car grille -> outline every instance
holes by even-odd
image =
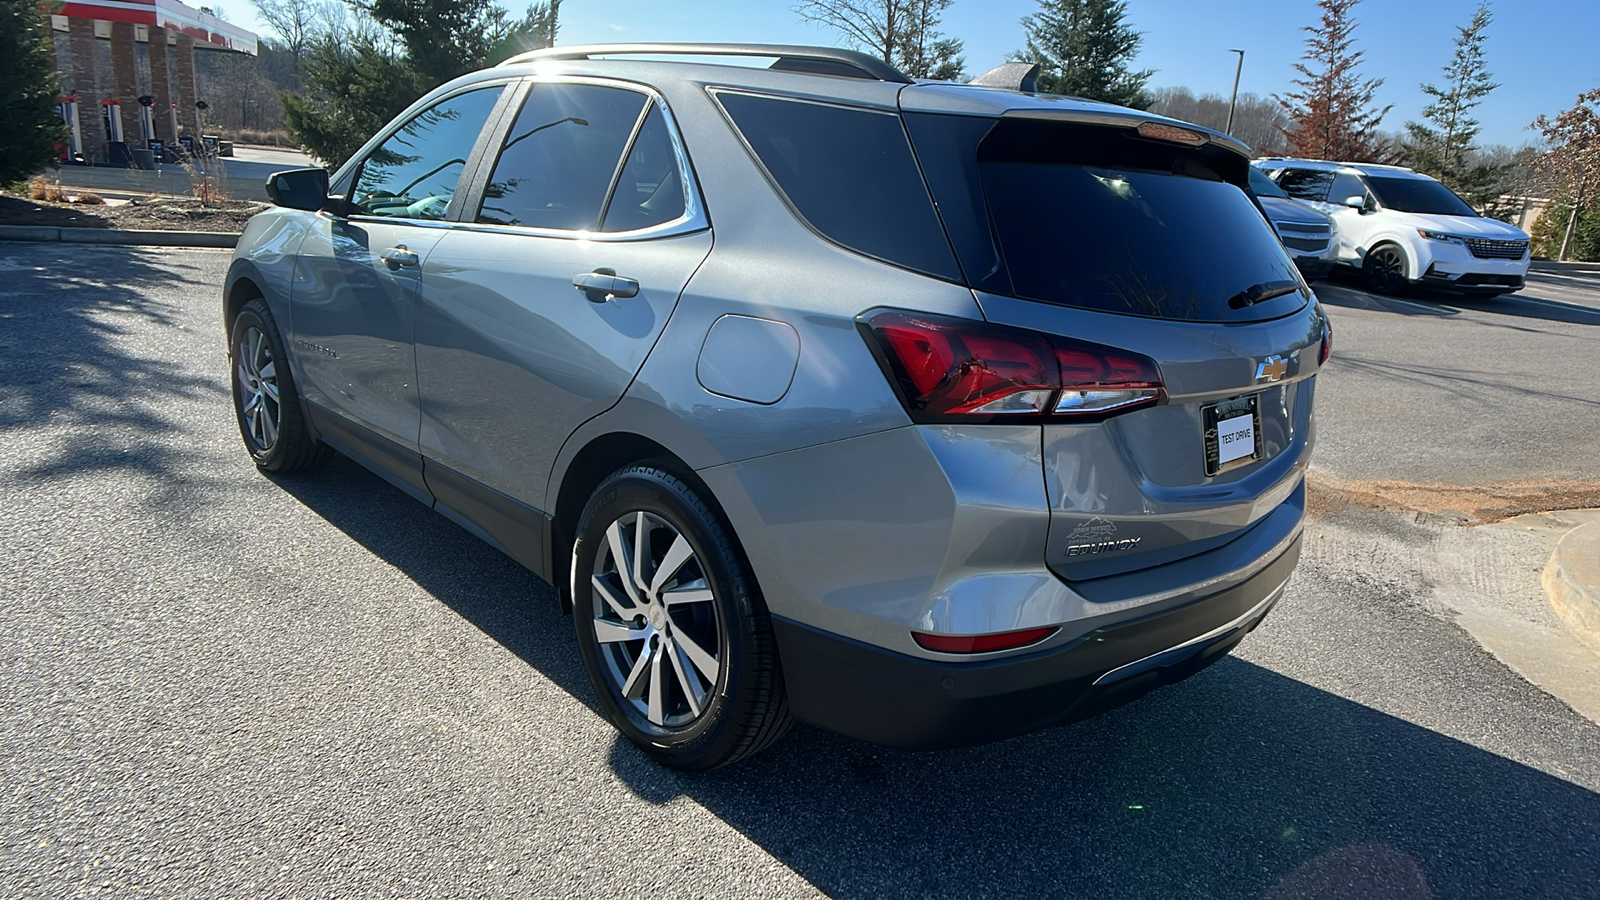
[[[1467,238],[1463,241],[1475,258],[1520,260],[1528,253],[1529,241],[1501,240]]]
[[[1327,224],[1288,222],[1275,223],[1284,247],[1301,252],[1312,253],[1319,253],[1327,249],[1331,238],[1330,228]]]

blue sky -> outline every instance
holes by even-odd
[[[1304,50],[1302,27],[1318,19],[1314,0],[1226,0],[1204,4],[1186,0],[1128,0],[1130,22],[1145,35],[1137,65],[1156,70],[1151,86],[1185,86],[1197,92],[1227,94],[1232,82],[1235,47],[1247,52],[1240,90],[1264,95],[1289,90],[1293,64]],[[1540,113],[1552,115],[1570,106],[1580,92],[1600,87],[1600,0],[1502,0],[1492,5],[1495,15],[1486,47],[1490,70],[1501,85],[1478,109],[1483,142],[1520,145],[1537,139],[1526,127]],[[560,43],[681,40],[835,44],[836,35],[799,21],[789,0],[563,0]],[[1458,27],[1470,19],[1477,0],[1370,0],[1356,7],[1356,44],[1365,51],[1364,75],[1385,78],[1377,99],[1394,107],[1381,127],[1398,131],[1406,120],[1419,118],[1425,99],[1417,87],[1422,81],[1439,82]],[[956,0],[944,16],[944,32],[964,40],[968,71],[981,72],[1024,44],[1019,18],[1037,9],[1037,0]],[[222,0],[229,20],[264,31],[247,0]],[[515,10],[518,0],[500,0]]]

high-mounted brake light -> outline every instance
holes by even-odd
[[[1140,136],[1150,139],[1166,141],[1192,147],[1198,147],[1207,143],[1210,139],[1204,134],[1172,125],[1158,122],[1145,122],[1136,127],[1136,131]]]
[[[917,644],[925,649],[938,652],[968,654],[1000,651],[1026,646],[1040,642],[1058,631],[1058,627],[1044,627],[1009,632],[978,635],[955,636],[913,632],[912,635]]]
[[[920,422],[973,421],[974,416],[989,421],[1056,419],[1090,421],[1159,403],[1164,387],[1154,362],[1138,354],[1021,329],[970,320],[896,310],[881,310],[866,315],[861,322],[880,350],[889,374],[913,419]]]

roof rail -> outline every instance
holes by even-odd
[[[772,69],[836,75],[905,84],[913,83],[911,79],[884,61],[861,52],[837,48],[765,44],[694,43],[628,43],[563,46],[532,51],[516,55],[499,64],[505,66],[541,60],[570,60],[587,59],[597,56],[630,55],[743,56],[754,57],[777,57]]]

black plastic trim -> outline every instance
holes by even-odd
[[[1066,646],[993,660],[964,662],[923,659],[872,646],[780,617],[772,616],[792,712],[802,721],[864,741],[907,749],[935,749],[975,745],[1087,718],[1194,674],[1226,654],[1266,614],[1249,615],[1271,599],[1289,577],[1298,561],[1301,541],[1298,536],[1274,561],[1237,586],[1149,616],[1092,630]],[[1150,668],[1097,687],[1093,682],[1109,672],[1169,650],[1235,622],[1238,627],[1153,662]]]
[[[431,507],[434,500],[423,477],[422,458],[417,452],[404,447],[313,402],[306,401],[313,427],[320,440],[364,466],[419,501]]]
[[[435,498],[434,508],[546,580],[550,580],[546,550],[553,519],[550,515],[430,459],[424,459],[424,481]]]

